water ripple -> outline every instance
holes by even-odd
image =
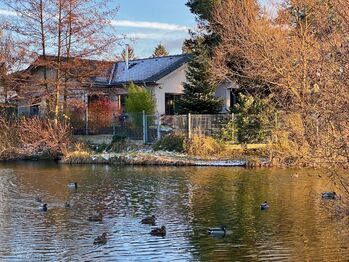
[[[329,260],[348,261],[349,233],[347,228],[337,221],[331,220],[322,207],[321,201],[311,195],[311,190],[324,191],[329,184],[312,176],[300,176],[299,180],[291,179],[289,170],[254,171],[232,168],[145,168],[90,166],[61,166],[50,164],[3,164],[0,168],[0,261],[301,261],[305,260],[320,261]],[[154,237],[150,235],[151,226],[139,224],[142,218],[152,214],[157,216],[157,226],[165,225],[168,233],[165,237]],[[230,233],[224,238],[215,238],[207,236],[207,227],[226,225]],[[103,246],[92,245],[94,238],[104,232],[108,232],[108,243]],[[97,211],[103,212],[105,219],[101,222],[89,222],[86,218]],[[48,212],[40,212],[37,197],[42,198],[49,208]],[[265,212],[260,211],[259,204],[267,199],[271,207]],[[69,190],[66,185],[72,181],[77,181],[79,186],[78,190]],[[65,201],[70,201],[71,209],[64,208]]]

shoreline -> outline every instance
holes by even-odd
[[[206,158],[190,156],[185,154],[167,151],[138,150],[136,151],[126,151],[119,153],[96,153],[76,151],[68,155],[57,159],[40,156],[28,156],[9,159],[0,159],[0,163],[23,161],[33,162],[50,161],[55,161],[59,164],[68,165],[86,165],[90,164],[92,165],[97,164],[106,165],[151,166],[179,166],[226,167],[265,168],[273,167],[272,163],[265,159],[259,157],[259,161],[252,161],[245,156],[228,158],[229,157],[218,157]]]
[[[155,166],[193,166],[238,167],[271,167],[271,164],[267,161],[262,161],[257,164],[251,163],[247,160],[239,159],[215,158],[209,159],[205,159],[197,157],[192,157],[184,154],[162,151],[149,151],[145,152],[133,151],[135,152],[111,153],[107,153],[95,154],[82,157],[69,157],[59,160],[59,163],[64,164],[98,164],[121,165],[132,165]]]

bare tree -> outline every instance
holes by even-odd
[[[219,43],[214,52],[213,65],[213,77],[220,79],[228,78],[239,82],[241,86],[246,86],[256,95],[272,94],[275,107],[281,112],[280,127],[276,132],[280,146],[277,150],[281,161],[286,164],[310,165],[347,168],[349,164],[349,118],[348,65],[349,43],[347,38],[349,6],[348,2],[343,0],[335,1],[295,0],[283,1],[276,17],[272,18],[262,11],[255,0],[232,0],[220,2],[215,10],[213,15],[215,23],[211,25],[210,29],[219,36]],[[341,182],[349,199],[348,189],[348,176],[344,175],[346,183]]]
[[[93,0],[10,0],[4,2],[7,6],[16,12],[18,16],[12,21],[9,29],[15,32],[17,37],[17,42],[25,49],[29,59],[32,53],[36,53],[40,55],[36,66],[43,68],[43,80],[35,86],[41,86],[45,85],[46,89],[45,95],[54,106],[49,107],[49,111],[54,113],[56,120],[61,112],[61,96],[66,102],[66,98],[69,92],[69,83],[71,79],[75,78],[73,74],[80,70],[85,72],[84,82],[88,81],[90,77],[97,75],[96,70],[106,70],[95,67],[93,74],[90,67],[87,71],[80,67],[84,64],[81,61],[87,58],[104,58],[112,53],[119,40],[119,39],[110,24],[117,12],[117,7],[112,8],[112,1],[108,0],[97,1]],[[48,75],[48,70],[54,71],[54,74]]]

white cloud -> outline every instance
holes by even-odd
[[[111,20],[111,26],[122,27],[141,28],[154,29],[170,31],[188,31],[189,27],[184,26],[175,24],[163,23],[156,22],[142,21],[119,20],[118,20]],[[17,12],[1,9],[0,10],[0,16],[17,16]]]
[[[131,33],[126,33],[125,36],[126,38],[138,40],[136,39],[159,39],[163,37],[164,37],[164,35],[159,33],[144,33],[134,32],[136,33],[130,32]]]
[[[16,12],[7,10],[0,9],[0,16],[17,16]]]
[[[126,27],[143,28],[154,29],[172,31],[186,31],[190,28],[187,27],[175,24],[162,23],[156,22],[139,21],[121,20],[112,20],[111,23],[112,26]]]

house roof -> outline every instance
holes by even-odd
[[[129,67],[127,70],[125,61],[116,62],[113,67],[112,74],[108,83],[107,84],[114,86],[123,85],[128,83],[131,81],[137,84],[155,84],[157,81],[176,70],[183,65],[188,62],[190,55],[184,54],[182,55],[177,55],[161,57],[142,59],[133,60],[129,61]],[[106,83],[97,79],[96,78],[96,83],[102,84],[106,84]]]
[[[111,69],[114,62],[111,61],[101,60],[86,59],[77,57],[72,57],[68,59],[67,57],[61,57],[61,70],[67,70],[70,76],[77,79],[96,79],[94,78],[104,79],[104,82],[108,80],[111,73]],[[47,55],[45,60],[43,56],[39,56],[28,68],[22,71],[16,72],[16,74],[20,74],[29,76],[37,70],[45,67],[48,69],[56,69],[57,56]]]

